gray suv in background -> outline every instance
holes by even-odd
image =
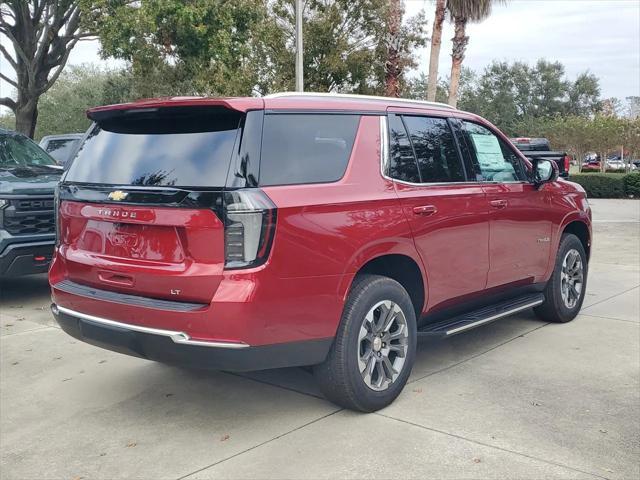
[[[55,160],[34,142],[25,136],[18,133],[0,128],[0,278],[35,273],[43,273],[47,271],[55,245],[54,190],[61,176],[63,169]]]
[[[58,164],[65,166],[71,158],[76,147],[79,143],[83,135],[82,133],[71,133],[67,134],[53,135],[44,136],[41,140],[39,144],[47,153],[55,159]]]

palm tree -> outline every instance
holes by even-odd
[[[390,0],[388,14],[387,39],[387,56],[385,64],[385,96],[390,97],[398,97],[400,92],[400,82],[402,74],[401,56],[399,49],[399,41],[401,33],[402,18],[404,11],[402,0]]]
[[[466,26],[468,22],[480,22],[490,15],[493,3],[497,2],[504,3],[504,0],[448,0],[447,7],[454,22],[454,32],[452,54],[452,61],[448,103],[455,107],[457,104],[457,96],[462,63],[469,38],[466,34]]]
[[[437,89],[438,67],[441,45],[442,31],[446,10],[447,0],[436,0],[436,5],[431,43],[430,57],[428,78],[427,91],[427,100],[435,102]]]

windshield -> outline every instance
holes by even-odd
[[[120,117],[102,121],[99,125],[95,125],[73,159],[65,181],[83,183],[152,186],[173,186],[220,187],[224,186],[241,117],[240,113],[222,109],[188,107],[181,109],[166,109],[140,114],[124,114]]]
[[[18,135],[0,135],[0,168],[32,167],[37,166],[57,166],[55,160],[31,140],[26,137]]]

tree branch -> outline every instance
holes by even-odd
[[[16,88],[18,88],[18,83],[0,72],[0,78],[4,80],[11,85]]]
[[[67,48],[62,58],[56,71],[52,76],[42,88],[38,89],[38,95],[41,95],[47,91],[55,82],[60,75],[66,64],[70,53],[73,48],[78,41],[77,39],[73,39],[67,46]]]
[[[17,70],[17,65],[16,61],[12,58],[8,51],[4,46],[0,44],[0,51],[7,60],[14,70]]]
[[[12,99],[8,97],[0,97],[0,104],[9,108],[14,112],[16,111],[17,107],[17,106],[16,102]]]
[[[28,70],[30,70],[30,62],[28,58],[21,47],[19,42],[16,39],[12,32],[8,29],[0,29],[0,32],[4,33],[9,39],[12,43],[17,55],[19,55],[24,62],[27,66]]]

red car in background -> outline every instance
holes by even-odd
[[[94,108],[88,114],[94,124],[60,183],[57,195],[57,247],[50,273],[54,316],[63,329],[75,338],[112,350],[162,362],[201,368],[248,370],[311,365],[325,395],[341,406],[370,412],[390,404],[404,388],[415,358],[418,335],[447,337],[532,307],[544,321],[567,322],[576,317],[584,298],[591,239],[591,212],[582,187],[559,179],[557,167],[551,160],[528,161],[500,131],[480,117],[440,104],[386,98],[294,93],[258,98],[171,98]]]

